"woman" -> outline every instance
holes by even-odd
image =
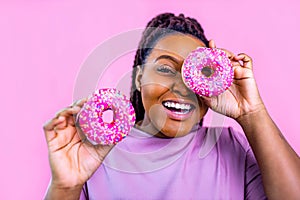
[[[216,97],[200,97],[196,95],[184,85],[180,74],[182,64],[188,53],[200,46],[205,47],[216,48],[214,41],[208,41],[200,24],[194,19],[182,15],[176,16],[170,13],[166,13],[157,16],[149,22],[144,32],[135,56],[132,84],[131,97],[137,116],[136,124],[128,138],[115,146],[94,146],[81,140],[75,126],[73,115],[78,113],[83,104],[86,100],[79,101],[61,111],[51,120],[44,127],[49,150],[49,155],[52,177],[45,199],[79,199],[83,186],[86,198],[101,199],[264,199],[296,199],[300,191],[300,161],[298,156],[287,143],[267,112],[258,92],[252,69],[252,61],[249,56],[243,53],[236,55],[224,49],[233,64],[234,70],[234,83],[227,91]],[[210,128],[202,127],[202,120],[208,108],[234,119],[240,124],[244,131],[246,138],[229,128]],[[217,133],[222,133],[205,156],[198,156],[204,144],[216,137]]]

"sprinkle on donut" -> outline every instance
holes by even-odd
[[[188,87],[197,94],[201,96],[205,96],[209,97],[214,96],[218,96],[231,86],[233,79],[234,74],[231,62],[224,51],[214,48],[199,47],[190,53],[185,60],[182,67],[182,76],[183,80],[187,87]]]

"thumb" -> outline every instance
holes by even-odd
[[[212,108],[213,104],[213,100],[214,102],[213,97],[211,97],[201,96],[200,98],[202,101],[203,102],[210,108]]]

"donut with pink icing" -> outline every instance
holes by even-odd
[[[197,94],[201,96],[205,96],[209,97],[214,96],[218,96],[230,87],[233,81],[233,77],[234,75],[232,65],[230,60],[227,56],[225,52],[219,49],[215,48],[198,47],[198,48],[190,53],[185,60],[182,67],[182,77],[185,84],[189,88]]]
[[[90,96],[85,104],[84,104],[77,117],[77,122],[81,129],[83,133],[90,142],[95,145],[99,144],[106,145],[116,144],[126,137],[131,129],[135,123],[135,118],[136,120],[134,109],[131,103],[126,96],[116,89],[112,88],[107,88],[105,89],[100,89],[96,91]],[[109,110],[112,111],[113,118],[112,121],[108,122],[103,119],[104,112]]]

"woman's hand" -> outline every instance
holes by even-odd
[[[240,54],[236,56],[232,53],[226,50],[222,49],[226,52],[233,65],[234,73],[234,81],[230,88],[222,94],[216,97],[202,97],[206,104],[211,107],[214,111],[224,114],[237,120],[237,122],[241,125],[255,156],[261,171],[264,188],[266,194],[269,199],[295,199],[299,198],[300,186],[300,160],[297,154],[286,141],[278,128],[269,115],[260,97],[255,80],[253,75],[251,58],[245,54]],[[209,47],[214,48],[216,47],[213,41],[210,40]]]
[[[265,108],[258,91],[256,83],[254,77],[252,69],[252,59],[247,55],[243,53],[236,55],[225,49],[220,49],[225,51],[228,57],[231,61],[233,66],[234,72],[234,78],[233,83],[230,88],[220,95],[212,97],[201,97],[208,106],[213,110],[217,112],[225,115],[232,118],[237,119],[243,116],[260,110]],[[212,39],[209,43],[209,48],[217,48],[213,40]]]
[[[93,145],[86,141],[84,143],[80,131],[75,125],[75,117],[87,99],[83,99],[66,108],[61,111],[51,120],[44,125],[44,130],[48,146],[50,166],[51,167],[52,177],[50,188],[60,190],[76,188],[81,188],[84,183],[88,180],[101,164],[103,160],[113,146]]]

